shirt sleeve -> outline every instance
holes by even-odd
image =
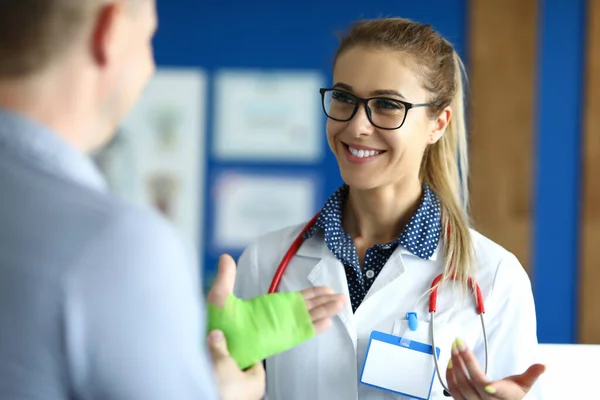
[[[489,311],[491,317],[486,319],[489,350],[489,369],[488,374],[491,380],[499,380],[510,376],[524,373],[530,366],[538,362],[538,348],[536,314],[533,294],[530,280],[526,272],[514,255],[510,253],[502,259],[498,266],[492,291]],[[526,399],[538,399],[539,385],[536,382]],[[481,341],[477,346],[476,353],[483,354],[485,350]]]
[[[182,243],[166,221],[150,213],[131,211],[115,217],[107,224],[102,235],[84,252],[85,256],[72,270],[65,282],[64,309],[65,345],[70,364],[70,372],[77,398],[121,400],[138,399],[150,400],[175,399],[183,400],[218,399],[213,371],[205,344],[205,307],[199,284],[197,269],[184,249]]]

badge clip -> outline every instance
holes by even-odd
[[[416,331],[418,327],[418,323],[417,314],[416,312],[408,312],[406,315],[407,321],[408,319],[408,324],[411,331]]]

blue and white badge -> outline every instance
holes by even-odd
[[[372,331],[366,352],[364,365],[361,373],[360,382],[366,385],[416,399],[429,400],[435,376],[435,363],[433,357],[433,347],[429,344],[411,338],[411,331],[417,331],[416,320],[412,320],[412,316],[407,316],[410,328],[401,336],[396,336],[377,331]],[[436,347],[436,354],[439,358],[440,349]]]

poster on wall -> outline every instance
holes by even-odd
[[[190,245],[195,246],[200,244],[200,217],[204,201],[200,195],[203,184],[205,157],[202,150],[205,137],[205,103],[206,77],[202,71],[187,69],[159,69],[143,93],[138,103],[121,126],[118,133],[109,145],[93,157],[106,176],[113,191],[136,204],[154,208],[171,221]]]
[[[319,90],[324,84],[325,78],[320,71],[276,72],[245,70],[224,70],[217,73],[215,80],[215,126],[214,153],[217,158],[230,161],[253,161],[304,162],[309,163],[318,162],[323,157],[324,129],[324,120]]]
[[[316,213],[317,203],[317,190],[315,177],[303,175],[265,175],[230,172],[224,172],[218,176],[213,193],[216,206],[213,237],[215,249],[243,249],[260,236],[269,232],[308,221]]]

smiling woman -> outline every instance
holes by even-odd
[[[289,351],[267,359],[268,397],[292,399],[321,398],[381,399],[385,390],[401,397],[440,399],[450,395],[457,399],[524,398],[545,368],[535,363],[536,335],[535,311],[529,278],[514,255],[470,228],[467,189],[468,166],[462,78],[464,67],[454,48],[430,26],[399,18],[356,22],[342,40],[336,56],[331,87],[320,89],[329,147],[336,158],[344,184],[327,201],[317,216],[306,225],[290,227],[264,236],[246,249],[239,262],[236,294],[245,299],[267,292],[274,275],[281,276],[279,291],[295,291],[326,284],[351,300],[328,332]],[[435,366],[448,363],[448,368],[434,380]],[[477,288],[476,302],[460,293]],[[447,282],[456,280],[464,291],[452,291]],[[484,330],[473,309],[483,312],[485,304]]]

